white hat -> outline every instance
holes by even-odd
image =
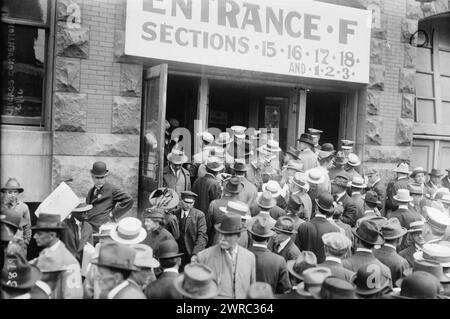
[[[135,260],[134,261],[134,265],[138,267],[155,268],[159,267],[160,265],[159,261],[154,258],[153,255],[153,250],[150,246],[143,244],[135,244],[131,246],[136,252]]]
[[[433,207],[426,206],[427,217],[427,221],[429,225],[436,227],[439,229],[445,230],[449,225],[450,227],[450,219],[447,215],[447,214]]]
[[[116,227],[111,230],[110,237],[115,241],[119,243],[126,244],[136,244],[141,242],[145,239],[147,235],[146,230],[142,227],[142,223],[139,219],[132,217],[126,217],[120,220]]]
[[[409,174],[411,173],[409,169],[409,167],[407,163],[400,163],[396,169],[394,169],[394,172],[400,173]]]
[[[406,189],[398,189],[397,194],[393,196],[394,199],[399,202],[410,202],[414,199],[410,196],[410,191]]]
[[[361,161],[357,155],[353,153],[350,153],[348,156],[348,165],[355,167],[360,165],[361,163]]]
[[[219,210],[227,214],[233,214],[240,215],[242,219],[248,220],[252,218],[251,217],[249,207],[247,204],[241,201],[236,200],[232,200],[227,203],[227,206],[219,207]]]
[[[428,260],[432,260],[440,263],[443,267],[450,267],[450,247],[445,246],[440,244],[428,243],[423,245],[422,250],[413,254],[414,259],[418,260],[422,260],[424,259]]]
[[[325,181],[325,177],[322,171],[318,168],[312,168],[306,172],[306,178],[308,183],[311,184],[321,184]]]
[[[262,190],[264,191],[268,190],[267,191],[271,193],[271,195],[275,198],[279,196],[282,192],[282,190],[278,182],[273,180],[269,180],[268,182],[262,185]]]
[[[199,133],[198,132],[197,136],[201,137],[203,141],[210,143],[212,143],[214,140],[214,136],[210,133],[206,131],[203,132]]]
[[[231,130],[233,131],[235,137],[236,136],[237,138],[244,139],[245,137],[245,131],[247,128],[243,126],[235,125],[236,126],[231,126]]]

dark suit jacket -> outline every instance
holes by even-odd
[[[393,197],[397,194],[398,189],[407,189],[407,184],[411,183],[411,179],[407,178],[403,178],[399,180],[397,179],[396,179],[388,183],[386,190],[386,199],[384,207],[386,213],[390,211],[393,211],[398,209],[398,204],[394,199]]]
[[[384,264],[389,267],[391,272],[392,280],[394,284],[398,279],[403,277],[404,270],[409,269],[409,264],[407,260],[399,255],[396,250],[390,247],[384,245],[378,249],[374,249],[373,252],[374,256]]]
[[[166,165],[163,169],[163,186],[176,190],[177,178],[173,173],[171,169],[167,166]],[[184,190],[190,190],[191,188],[190,175],[189,171],[182,167],[181,170],[181,174],[183,174],[185,179]]]
[[[358,216],[357,208],[352,198],[346,193],[338,201],[343,203],[344,211],[341,217],[342,222],[348,224],[352,227],[354,227]]]
[[[399,254],[402,257],[408,262],[410,267],[412,267],[414,266],[414,262],[415,260],[413,255],[417,250],[414,243],[412,245],[400,251]]]
[[[216,233],[214,225],[222,222],[223,216],[226,214],[220,210],[220,207],[226,207],[229,201],[235,200],[235,198],[227,196],[211,201],[205,217],[206,219],[207,230],[208,240],[208,247],[212,246],[216,244]]]
[[[353,201],[355,205],[356,209],[356,218],[355,222],[356,224],[356,220],[364,216],[364,200],[362,197],[361,193],[354,193],[356,194],[352,194],[351,198]]]
[[[81,237],[79,237],[78,232],[78,227],[76,224],[74,217],[72,217],[63,221],[66,227],[62,233],[61,240],[65,245],[67,249],[71,252],[81,265],[82,260],[83,250],[84,246],[89,242],[93,246],[93,236],[92,238],[93,231],[92,226],[86,221],[82,222],[81,231]]]
[[[184,246],[189,257],[190,256],[195,255],[206,247],[208,240],[206,222],[204,213],[194,208],[191,209],[184,223],[184,229],[182,229],[181,214],[181,208],[177,208],[173,213],[177,217],[180,230],[180,236],[179,241],[184,241]]]
[[[387,215],[388,220],[389,219],[394,217],[398,219],[402,227],[409,229],[410,227],[410,223],[419,220],[421,220],[421,215],[415,211],[407,209],[401,208],[400,210],[400,208],[395,211],[394,211]]]
[[[149,283],[145,290],[145,294],[148,299],[182,299],[183,297],[175,288],[173,284],[174,280],[180,275],[174,272],[163,272],[156,281]]]
[[[109,214],[111,211],[114,219],[118,219],[130,209],[133,205],[133,200],[130,195],[126,193],[117,187],[107,182],[106,182],[97,195],[96,198],[93,197],[94,187],[90,189],[87,195],[86,202],[88,204],[92,204],[93,208],[88,213],[88,221],[93,227],[93,231],[98,231],[98,229],[101,225],[111,221]]]
[[[192,191],[198,195],[198,197],[195,203],[195,208],[203,212],[207,212],[211,201],[212,201],[221,197],[221,187],[219,183],[212,174],[207,173],[206,175],[200,178],[195,181],[193,186]]]
[[[144,239],[143,244],[145,244],[149,246],[153,249],[153,255],[157,257],[158,253],[159,246],[162,241],[169,240],[175,240],[175,239],[171,233],[165,228],[164,227],[160,227],[159,229],[151,231],[151,232],[147,231],[147,235],[145,241]]]
[[[113,298],[114,299],[146,299],[146,298],[142,291],[135,285],[129,282],[128,285],[121,289]]]
[[[326,260],[322,263],[317,265],[319,267],[325,267],[330,269],[332,274],[332,276],[334,276],[347,281],[351,283],[354,277],[355,277],[356,273],[343,267],[343,265],[342,264],[335,261],[330,260]]]
[[[256,263],[256,281],[265,282],[271,286],[274,293],[284,293],[290,290],[291,288],[290,282],[286,265],[286,261],[280,256],[270,251],[266,248],[252,246],[248,249],[255,255]]]
[[[267,246],[269,250],[278,255],[279,255],[285,259],[285,261],[293,260],[297,259],[297,258],[301,253],[300,249],[297,246],[292,238],[291,239],[287,244],[280,252],[276,251],[275,250],[275,246],[273,238],[274,237],[270,238]]]
[[[302,251],[306,250],[311,251],[316,255],[318,263],[322,263],[325,259],[324,246],[321,238],[323,234],[331,232],[340,232],[340,229],[336,226],[332,224],[324,218],[315,216],[314,218],[307,222],[300,224],[296,240],[296,244],[300,249]]]
[[[244,186],[242,190],[238,195],[238,199],[248,204],[249,205],[251,205],[256,198],[257,196],[257,189],[255,185],[248,181],[246,177],[241,177],[241,181],[244,185]]]
[[[380,201],[382,206],[380,210],[382,216],[385,216],[384,211],[384,206],[386,199],[386,185],[380,180],[370,187],[369,186],[369,190],[375,191],[377,193],[379,201]]]

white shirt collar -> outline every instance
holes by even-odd
[[[400,204],[399,207],[399,209],[408,209],[408,204]]]
[[[182,218],[186,218],[188,216],[190,211],[188,211],[182,210]]]
[[[291,237],[288,237],[285,241],[281,242],[279,247],[278,252],[280,252],[284,249],[291,239]]]
[[[267,244],[265,244],[253,243],[253,245],[254,247],[267,248]]]
[[[107,295],[107,299],[113,299],[120,291],[121,290],[129,284],[129,281],[125,280],[124,281],[111,290]]]
[[[357,251],[366,252],[372,253],[372,250],[371,249],[361,248],[357,248],[356,251],[359,252]]]
[[[316,212],[315,217],[320,217],[326,219],[328,218],[324,215],[320,213]]]
[[[390,244],[386,243],[383,245],[391,248],[395,250],[396,250],[396,247]]]
[[[369,213],[375,213],[375,211],[373,210],[365,210],[363,214],[364,215],[365,215]]]
[[[49,247],[47,248],[51,251],[56,251],[59,247],[61,242],[59,239],[56,243]]]
[[[341,192],[343,193],[337,194],[337,196],[336,203],[338,201],[345,195],[346,191]]]
[[[12,298],[10,299],[31,299],[31,297],[30,293],[26,293]]]
[[[353,193],[352,191],[352,196],[356,194],[362,195],[361,194],[361,192],[359,191],[354,191]]]
[[[342,262],[340,258],[329,256],[327,256],[326,259],[328,261],[332,261],[336,262],[340,264],[342,264]]]
[[[177,269],[173,267],[169,268],[167,268],[162,271],[165,272],[170,272],[179,273],[178,269]]]
[[[397,178],[399,179],[396,180],[406,179],[409,177],[407,176],[403,175]]]

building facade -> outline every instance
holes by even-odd
[[[175,118],[191,135],[190,147],[185,148],[191,153],[199,149],[193,138],[199,130],[212,126],[221,131],[236,124],[254,128],[277,127],[281,148],[294,146],[299,135],[309,127],[325,130],[320,142],[331,142],[338,148],[341,139],[356,140],[355,152],[362,158],[364,168],[377,166],[386,179],[399,161],[405,160],[427,168],[449,168],[450,146],[450,65],[449,1],[437,0],[427,3],[411,0],[350,0],[306,1],[312,11],[325,8],[331,12],[356,8],[371,12],[367,57],[361,68],[368,71],[367,81],[344,81],[344,67],[339,78],[301,76],[303,66],[299,64],[297,75],[263,71],[273,66],[261,66],[261,70],[230,68],[225,65],[239,65],[240,61],[218,61],[202,64],[173,59],[177,52],[167,53],[170,59],[165,59],[149,49],[141,54],[125,54],[134,48],[127,38],[134,31],[129,29],[135,17],[127,13],[127,0],[31,0],[27,1],[4,1],[2,12],[3,49],[1,179],[3,185],[8,177],[17,177],[25,189],[24,201],[40,202],[62,181],[69,177],[74,179],[72,186],[79,197],[85,196],[92,185],[89,170],[95,160],[107,162],[112,182],[120,185],[135,198],[134,214],[139,206],[144,206],[149,191],[155,187],[161,167],[164,141],[163,119]],[[140,7],[175,14],[167,7],[171,4],[186,17],[189,13],[189,1],[161,1],[139,0]],[[253,8],[244,1],[217,1],[232,8],[236,4]],[[135,32],[151,38],[154,31],[136,28]],[[246,18],[249,23],[257,18],[250,13]],[[303,1],[297,1],[300,12]],[[309,35],[315,32],[313,23]],[[270,54],[269,46],[263,54]]]

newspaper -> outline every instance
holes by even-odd
[[[38,217],[41,212],[49,214],[57,214],[61,216],[61,221],[65,219],[72,211],[76,207],[80,204],[80,200],[78,197],[66,183],[62,182],[39,206],[34,214]]]

